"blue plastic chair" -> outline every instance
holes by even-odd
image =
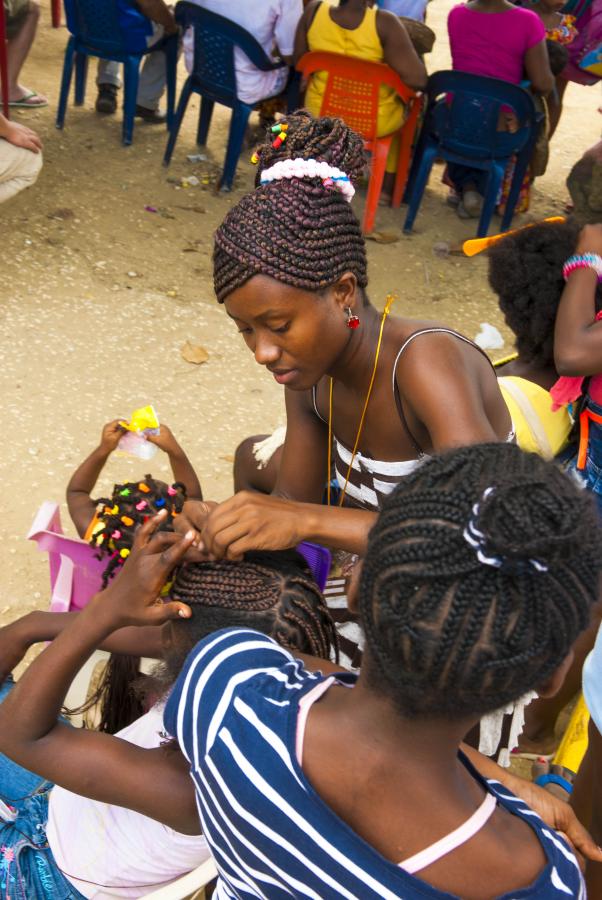
[[[440,71],[430,76],[427,89],[428,102],[425,120],[415,152],[406,195],[408,209],[403,232],[411,231],[435,158],[441,157],[448,161],[488,172],[485,196],[477,233],[478,237],[486,237],[507,165],[512,157],[516,156],[514,175],[500,229],[505,232],[509,228],[519,196],[520,188],[533,152],[543,118],[536,110],[532,96],[523,88],[505,81],[473,75],[458,71]],[[509,107],[515,113],[518,124],[516,133],[498,131],[499,111]]]
[[[125,146],[132,143],[140,64],[143,57],[152,50],[162,49],[166,53],[167,87],[167,127],[172,123],[175,103],[177,56],[178,44],[177,35],[168,36],[148,50],[133,52],[128,48],[127,37],[120,25],[116,0],[65,0],[67,26],[71,34],[65,52],[60,94],[55,127],[63,129],[73,69],[75,64],[75,105],[80,106],[84,104],[87,77],[88,59],[92,56],[123,63],[124,69],[124,91],[122,141]]]
[[[215,102],[232,109],[228,141],[220,186],[221,190],[231,190],[237,164],[242,148],[247,122],[254,107],[238,100],[234,61],[234,49],[239,47],[257,68],[263,71],[270,71],[284,67],[284,63],[275,62],[268,57],[261,46],[251,34],[230,20],[191,3],[181,0],[175,7],[176,21],[185,29],[194,27],[194,49],[193,70],[184,83],[180,96],[173,125],[164,155],[164,164],[169,165],[188,103],[193,92],[202,97],[196,143],[203,147],[206,143]]]

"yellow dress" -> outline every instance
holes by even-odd
[[[557,455],[566,445],[572,424],[567,410],[564,406],[553,413],[551,393],[542,387],[524,378],[516,376],[498,376],[498,383],[511,416],[515,431],[518,446],[528,452],[534,452],[549,459]]]
[[[330,4],[322,1],[307,32],[307,43],[310,51],[326,51],[345,55],[368,61],[382,63],[384,59],[383,47],[378,35],[376,23],[377,8],[367,8],[361,23],[356,29],[343,28],[334,22],[330,15]],[[406,112],[405,107],[394,90],[386,86],[380,87],[377,137],[384,136],[398,130],[404,122]],[[310,78],[305,99],[305,106],[316,118],[320,114],[327,78],[326,73],[318,72]],[[395,171],[398,152],[398,142],[394,141],[387,160],[387,172]]]

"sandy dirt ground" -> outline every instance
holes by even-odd
[[[66,31],[50,29],[49,3],[45,0],[37,41],[21,79],[25,84],[50,96],[48,110],[18,112],[14,117],[39,131],[45,141],[45,165],[37,184],[1,208],[2,257],[1,274],[0,391],[4,437],[0,463],[2,524],[0,535],[0,623],[48,602],[48,562],[25,537],[37,508],[44,499],[63,503],[65,486],[74,468],[95,445],[104,422],[151,401],[191,456],[209,497],[226,498],[231,490],[231,459],[238,441],[248,434],[271,429],[284,421],[282,390],[255,363],[213,295],[211,277],[212,233],[228,208],[251,188],[254,171],[245,152],[232,194],[215,196],[214,185],[225,148],[227,110],[217,110],[209,139],[209,161],[192,165],[185,156],[196,151],[194,140],[198,102],[193,100],[169,171],[160,165],[166,138],[164,129],[137,124],[132,148],[120,145],[120,117],[100,118],[94,111],[95,88],[91,76],[84,108],[69,107],[65,131],[56,131],[54,123]],[[370,297],[380,307],[389,291],[398,292],[397,312],[437,318],[474,337],[481,322],[494,323],[508,336],[486,281],[486,260],[435,256],[432,246],[441,241],[456,243],[474,234],[475,223],[461,222],[445,204],[440,168],[436,166],[412,236],[387,245],[369,242]],[[531,211],[521,222],[561,213],[567,197],[564,181],[572,164],[600,136],[599,88],[569,87],[564,117],[554,140],[548,173],[537,182]],[[133,459],[112,457],[98,488],[108,491],[114,481],[142,476],[149,468],[157,476],[167,476],[166,460],[159,456],[149,465]],[[427,60],[430,71],[449,66],[445,21],[452,0],[433,0],[428,20],[439,36],[435,51]],[[186,362],[179,353],[186,340],[206,348],[209,360],[199,367]],[[379,210],[377,229],[400,232],[404,210]],[[195,174],[200,185],[182,189],[179,179]],[[63,504],[62,513],[65,530],[74,533]]]

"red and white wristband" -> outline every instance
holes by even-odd
[[[579,269],[592,269],[596,272],[599,282],[602,282],[602,256],[592,253],[581,254],[572,255],[565,263],[562,272],[564,280],[567,281],[569,276],[575,271]]]

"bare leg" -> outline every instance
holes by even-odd
[[[22,68],[31,48],[35,35],[40,13],[39,4],[34,0],[30,0],[30,8],[18,33],[8,41],[7,46],[9,89],[9,101],[19,101],[32,91],[19,84],[18,80]],[[43,95],[36,95],[40,100],[47,101]],[[31,106],[40,105],[32,102]]]
[[[266,464],[260,468],[257,460],[252,450],[256,444],[267,439],[270,435],[256,435],[243,440],[236,450],[233,469],[234,491],[250,490],[267,494],[272,492],[276,483],[282,452],[282,447],[278,448]]]
[[[549,139],[550,141],[559,123],[562,111],[564,93],[565,93],[568,81],[557,75],[555,92],[548,98],[549,122]]]

